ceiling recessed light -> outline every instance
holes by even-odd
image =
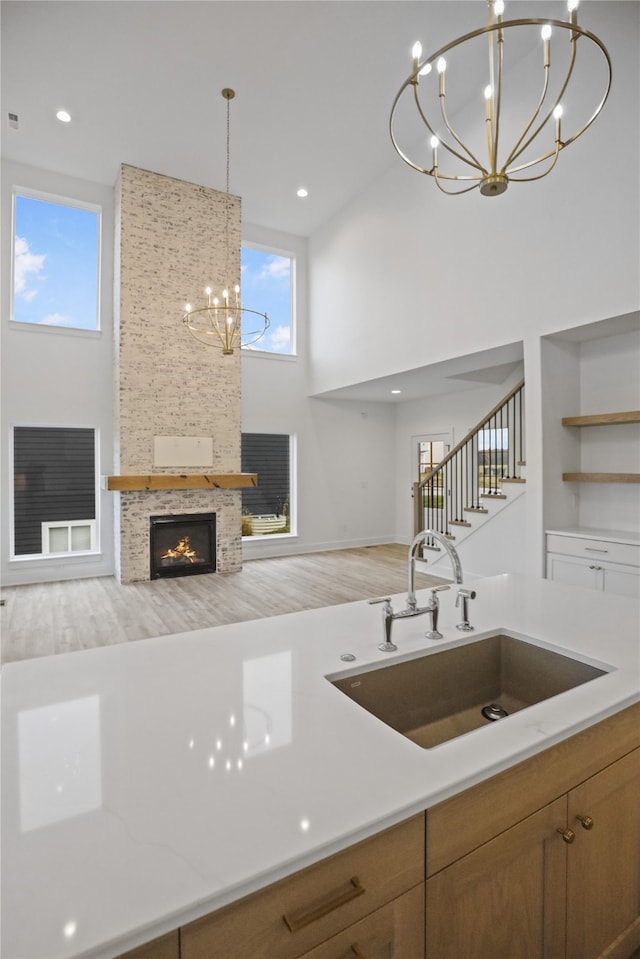
[[[308,196],[308,192],[307,189],[303,188],[299,188],[297,191],[297,196],[301,198],[304,198]]]
[[[398,389],[394,389],[390,391],[392,392],[390,393],[395,394],[400,394],[402,391]]]
[[[57,111],[56,116],[61,122],[65,123],[69,123],[71,120],[71,116],[66,110],[62,110]]]

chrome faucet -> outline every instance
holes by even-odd
[[[383,621],[384,641],[377,647],[382,651],[394,651],[398,649],[391,639],[392,624],[395,619],[405,618],[420,615],[427,613],[431,615],[431,629],[425,634],[428,639],[439,639],[443,636],[437,629],[439,609],[439,603],[438,592],[450,588],[448,584],[441,585],[432,589],[429,604],[423,607],[418,607],[415,591],[415,568],[417,547],[427,539],[432,537],[442,544],[446,550],[452,562],[456,584],[461,584],[463,580],[460,559],[454,547],[441,533],[429,529],[425,529],[416,535],[409,548],[408,555],[408,588],[407,603],[406,608],[394,613],[390,598],[382,598],[383,610],[382,615]]]

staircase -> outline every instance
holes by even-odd
[[[493,541],[494,550],[499,551],[509,524],[517,523],[515,505],[525,489],[524,384],[523,379],[450,451],[436,467],[413,485],[414,535],[424,529],[433,529],[454,542],[457,550],[491,522],[493,535],[483,548]],[[429,561],[429,572],[441,558],[446,561],[446,555],[435,539],[426,539],[422,556]],[[504,571],[496,558],[497,568],[493,570],[483,563],[483,575]],[[475,548],[470,544],[464,547],[471,557]],[[463,568],[473,568],[473,562],[463,561]],[[502,515],[510,508],[511,516]]]

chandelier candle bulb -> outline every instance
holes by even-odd
[[[546,25],[542,27],[541,34],[543,41],[543,66],[546,71],[550,68],[550,41],[552,30],[550,25]]]
[[[490,85],[487,85],[484,92],[485,102],[485,116],[487,121],[490,121],[492,118],[492,89]]]
[[[417,82],[419,68],[420,64],[420,60],[422,55],[422,46],[420,42],[416,41],[413,46],[412,50],[413,66],[413,72],[415,76],[414,82],[418,83]]]
[[[562,105],[557,105],[553,112],[553,115],[556,121],[556,132],[555,139],[557,144],[561,144],[561,118],[563,113],[563,109]]]
[[[577,9],[579,4],[579,0],[568,0],[568,9],[570,16],[570,20],[572,25],[577,25]]]

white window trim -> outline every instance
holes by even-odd
[[[11,222],[11,235],[10,246],[11,252],[10,275],[10,303],[9,324],[11,329],[30,330],[37,330],[48,333],[94,336],[101,334],[102,268],[103,220],[103,211],[101,205],[31,188],[14,185],[12,189]],[[22,322],[14,320],[15,281],[16,195],[24,197],[92,212],[97,215],[97,248],[96,305],[96,324],[94,328],[70,327],[60,327],[50,324]]]
[[[49,521],[41,523],[42,537],[42,555],[47,556],[58,555],[63,556],[85,554],[91,554],[95,552],[96,532],[96,520],[72,520],[70,521]],[[84,527],[89,529],[90,535],[90,545],[88,549],[76,550],[72,548],[72,537],[71,530],[75,527]],[[52,530],[66,529],[68,546],[67,550],[52,550],[50,540]]]

